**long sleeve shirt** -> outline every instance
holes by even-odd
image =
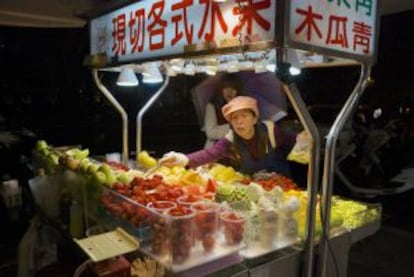
[[[237,170],[244,169],[245,173],[252,173],[253,171],[264,170],[273,171],[275,164],[281,161],[285,161],[286,156],[296,142],[296,135],[284,132],[283,132],[274,124],[273,131],[273,135],[277,144],[274,149],[270,149],[268,156],[272,155],[271,157],[267,157],[265,162],[263,158],[261,163],[256,163],[254,156],[255,156],[255,136],[250,140],[242,140],[242,150],[247,154],[242,155],[241,166],[240,168],[236,168]],[[208,163],[214,162],[222,158],[232,155],[233,141],[232,136],[235,136],[232,130],[227,135],[218,140],[215,144],[208,148],[191,153],[187,155],[189,159],[188,167],[196,167]],[[270,139],[268,138],[267,142],[270,148]]]

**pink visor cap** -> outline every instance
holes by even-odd
[[[229,121],[231,120],[231,114],[236,111],[247,109],[251,110],[255,115],[258,119],[259,117],[259,113],[256,99],[246,96],[238,96],[232,99],[232,100],[222,107],[222,113],[226,120]]]

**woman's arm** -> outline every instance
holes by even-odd
[[[222,138],[213,145],[205,149],[193,152],[188,154],[184,154],[179,152],[172,151],[164,154],[162,158],[158,161],[159,165],[170,167],[177,166],[187,166],[192,168],[219,160],[219,159],[227,156],[231,151],[231,143],[226,137]]]
[[[208,138],[212,140],[216,140],[221,138],[224,137],[229,130],[230,129],[229,124],[223,124],[219,125],[217,119],[215,108],[211,103],[208,103],[205,110],[204,125],[207,138]]]
[[[205,164],[213,162],[225,157],[230,153],[230,149],[231,143],[228,139],[222,138],[213,145],[205,149],[194,152],[187,154],[189,161],[188,166],[192,168]]]

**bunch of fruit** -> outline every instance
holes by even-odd
[[[140,223],[144,222],[147,220],[149,213],[144,207],[136,205],[124,199],[118,195],[106,191],[102,195],[100,201],[103,206],[107,212],[111,213],[117,217],[121,218],[125,220],[138,227]]]
[[[245,179],[244,175],[234,170],[232,167],[219,164],[214,164],[209,171],[209,175],[214,179],[221,182],[226,183],[232,183],[241,181]]]
[[[138,160],[137,158],[139,165],[141,165],[143,168],[148,169],[154,167],[157,165],[157,161],[154,157],[150,156],[148,152],[146,151],[141,151],[138,155]]]
[[[279,187],[284,191],[294,190],[298,190],[299,189],[295,182],[291,179],[283,175],[275,173],[270,174],[267,178],[261,178],[255,179],[254,182],[260,184],[266,191],[270,191],[271,190],[275,187]],[[252,180],[248,179],[242,181],[242,183],[247,185],[253,182]]]
[[[283,197],[285,201],[290,197],[294,197],[298,199],[300,203],[299,204],[299,209],[294,215],[298,224],[298,232],[300,238],[304,239],[306,226],[308,195],[307,191],[295,190],[285,191]],[[332,207],[331,211],[330,220],[330,229],[342,226],[343,218],[342,214]],[[318,201],[316,209],[315,228],[315,236],[318,236],[322,234],[322,225],[320,215],[320,210],[319,195],[317,201]]]
[[[225,201],[229,202],[233,202],[245,200],[248,200],[248,196],[247,194],[246,187],[241,185],[221,184],[217,187],[216,200],[219,202]]]
[[[34,154],[35,161],[37,164],[38,169],[44,171],[46,174],[51,175],[55,174],[58,166],[59,166],[59,154],[50,147],[45,140],[38,140],[35,145]]]
[[[116,183],[112,188],[119,193],[144,206],[151,202],[163,200],[170,201],[176,201],[176,199],[184,194],[184,192],[181,186],[174,186],[166,184],[160,176],[155,175],[150,179],[145,179],[137,177],[128,185],[120,183]]]
[[[353,229],[361,227],[369,223],[379,220],[380,216],[379,210],[375,208],[371,208],[366,204],[349,200],[341,199],[335,197],[332,202],[332,210],[342,215],[343,217],[343,222],[342,226],[343,226],[349,229]]]

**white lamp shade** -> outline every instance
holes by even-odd
[[[122,69],[117,79],[117,82],[116,82],[118,86],[138,86],[139,83],[134,71],[132,68],[122,68]]]
[[[149,64],[145,64],[143,73],[143,83],[159,83],[163,82],[163,78],[161,73],[156,63],[147,63]]]
[[[196,69],[195,70],[195,65],[192,63],[187,64],[184,68],[184,73],[185,75],[189,75],[191,76],[195,75]]]

